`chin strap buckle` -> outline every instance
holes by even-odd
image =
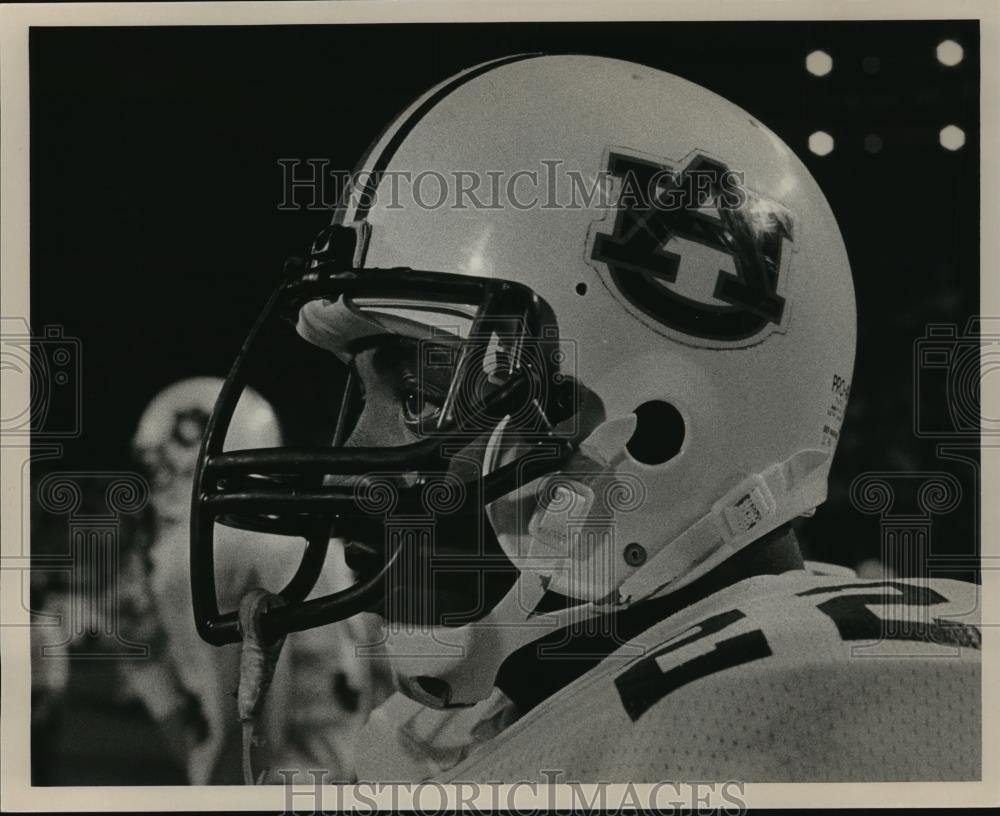
[[[769,482],[775,483],[776,488],[782,481],[782,470],[777,466],[762,474],[753,474],[713,505],[713,512],[722,540],[729,546],[738,546],[754,536],[755,530],[767,526],[777,507],[776,501]],[[781,484],[780,490],[785,486]]]

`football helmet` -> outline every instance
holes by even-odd
[[[203,434],[224,382],[220,377],[192,377],[173,383],[155,396],[143,411],[131,442],[132,454],[150,483],[151,504],[159,523],[167,523],[187,520],[190,508],[190,493]],[[227,433],[226,447],[241,448],[275,447],[281,444],[282,439],[277,417],[272,407],[252,389],[246,389]]]
[[[211,571],[212,530],[215,522],[305,537],[308,543],[298,571],[266,622],[275,635],[375,609],[388,621],[386,646],[403,691],[431,706],[469,705],[488,696],[500,664],[513,651],[570,621],[595,617],[681,587],[768,532],[823,503],[852,375],[856,316],[848,259],[835,218],[815,180],[787,145],[748,113],[701,86],[643,65],[601,57],[519,55],[473,67],[443,82],[412,103],[372,145],[333,220],[304,259],[293,259],[231,372],[209,425],[193,498],[192,543],[196,619],[203,638],[218,645],[238,638],[235,614],[218,610]],[[346,374],[336,428],[323,448],[223,452],[221,444],[253,358],[275,316],[284,316],[303,340],[351,369],[359,354],[391,336],[411,345],[418,394],[409,410],[414,440],[373,446],[356,373]],[[342,593],[306,600],[332,535],[355,542],[357,582]],[[414,185],[409,199],[399,185],[409,178]],[[417,191],[418,176],[435,183]]]

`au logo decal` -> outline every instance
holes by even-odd
[[[610,232],[601,231],[606,224],[597,224],[588,246],[589,260],[597,264],[608,286],[629,304],[648,325],[685,343],[715,347],[742,346],[758,342],[774,331],[784,328],[789,306],[781,293],[793,245],[793,219],[786,209],[744,188],[742,175],[710,157],[695,151],[679,166],[611,150],[608,155],[607,171],[622,183],[616,202],[617,212]],[[698,261],[685,262],[684,253],[667,247],[675,237],[713,250],[698,254]],[[684,276],[706,276],[711,297],[700,299],[686,293]]]

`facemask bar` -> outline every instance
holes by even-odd
[[[429,474],[446,472],[453,455],[477,430],[469,426],[469,418],[495,424],[523,407],[534,383],[537,395],[529,400],[538,416],[526,454],[478,479],[475,489],[465,490],[469,499],[454,512],[469,519],[468,529],[475,531],[483,506],[525,483],[558,469],[574,450],[578,440],[556,434],[552,428],[572,411],[571,383],[561,383],[554,354],[524,355],[523,350],[530,342],[558,347],[554,318],[548,305],[527,287],[507,281],[405,269],[348,270],[292,259],[286,266],[287,282],[277,289],[251,331],[223,387],[206,431],[198,462],[192,499],[191,536],[191,577],[195,620],[200,637],[216,646],[240,640],[236,611],[219,611],[214,565],[214,524],[221,523],[237,528],[305,538],[307,545],[295,575],[280,593],[287,604],[270,609],[262,622],[265,635],[275,637],[344,619],[378,605],[384,598],[399,551],[389,553],[379,573],[342,591],[306,601],[321,574],[330,538],[337,535],[337,524],[352,519],[372,519],[372,514],[359,504],[359,486],[324,485],[324,478],[386,473]],[[303,304],[316,299],[404,297],[427,301],[435,302],[478,306],[469,336],[460,347],[449,392],[430,435],[416,443],[394,448],[343,448],[354,374],[349,375],[331,448],[273,448],[222,452],[228,428],[247,381],[246,367],[263,327],[278,316],[294,320]],[[491,322],[510,320],[523,328],[508,357],[510,378],[473,406],[461,392],[481,356]],[[416,490],[399,487],[399,503],[416,502]]]

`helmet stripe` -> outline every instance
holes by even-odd
[[[416,106],[412,111],[396,129],[392,136],[382,149],[370,170],[365,175],[364,187],[357,199],[358,206],[351,220],[356,222],[364,219],[367,215],[381,177],[392,158],[404,140],[429,111],[442,100],[463,84],[493,69],[512,63],[542,56],[540,52],[505,57],[481,64],[465,71],[442,83],[438,88],[427,95],[423,102]],[[338,209],[334,219],[335,224],[344,223],[349,195],[345,195],[345,199]],[[379,138],[374,141],[358,167],[363,168],[367,165],[372,152],[381,139],[381,133]]]

